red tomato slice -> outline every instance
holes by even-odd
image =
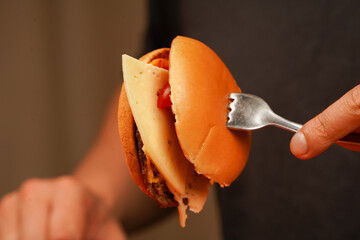
[[[159,90],[158,94],[157,107],[160,108],[164,108],[171,107],[172,103],[170,99],[170,97],[171,91],[170,86],[168,82],[161,90]]]

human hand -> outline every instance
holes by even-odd
[[[119,240],[126,239],[125,235],[121,228],[117,223],[115,219],[111,217],[107,208],[97,196],[87,189],[75,178],[71,176],[65,176],[53,179],[32,179],[25,181],[18,190],[3,197],[0,203],[0,240],[10,240],[25,239],[29,240],[68,239],[104,239]]]
[[[306,123],[293,137],[290,144],[290,149],[295,156],[301,159],[309,159],[320,154],[328,148],[338,140],[351,133],[356,133],[360,134],[360,84],[355,87],[321,113]],[[359,146],[356,145],[349,149],[360,151],[360,143]],[[346,147],[345,145],[339,144],[340,145]]]

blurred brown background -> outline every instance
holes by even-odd
[[[145,0],[122,1],[111,0],[107,1],[2,1],[0,4],[0,196],[17,188],[22,181],[30,177],[51,177],[70,173],[81,159],[96,136],[108,101],[121,81],[121,54],[125,53],[135,56],[140,56],[147,17],[147,4]],[[190,215],[187,229],[181,229],[178,223],[178,218],[176,213],[156,224],[155,228],[149,228],[131,235],[130,239],[193,239],[197,238],[213,240],[221,238],[216,199],[212,192],[203,212],[198,215]]]

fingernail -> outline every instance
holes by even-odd
[[[308,147],[306,139],[303,133],[301,132],[297,132],[292,139],[290,145],[291,150],[294,155],[299,156],[305,155],[308,151]]]

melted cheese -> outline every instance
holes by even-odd
[[[202,209],[208,193],[209,181],[202,176],[195,174],[193,165],[186,159],[179,144],[175,130],[174,119],[172,112],[167,109],[159,109],[157,106],[157,93],[168,81],[169,75],[168,71],[140,61],[127,55],[123,55],[123,71],[125,88],[131,110],[139,132],[143,142],[143,151],[150,158],[157,169],[166,180],[167,185],[170,191],[174,194],[175,198],[179,203],[179,209],[181,225],[185,227],[186,211],[187,206],[182,203],[184,198],[188,198],[188,205],[193,212],[198,212]]]

